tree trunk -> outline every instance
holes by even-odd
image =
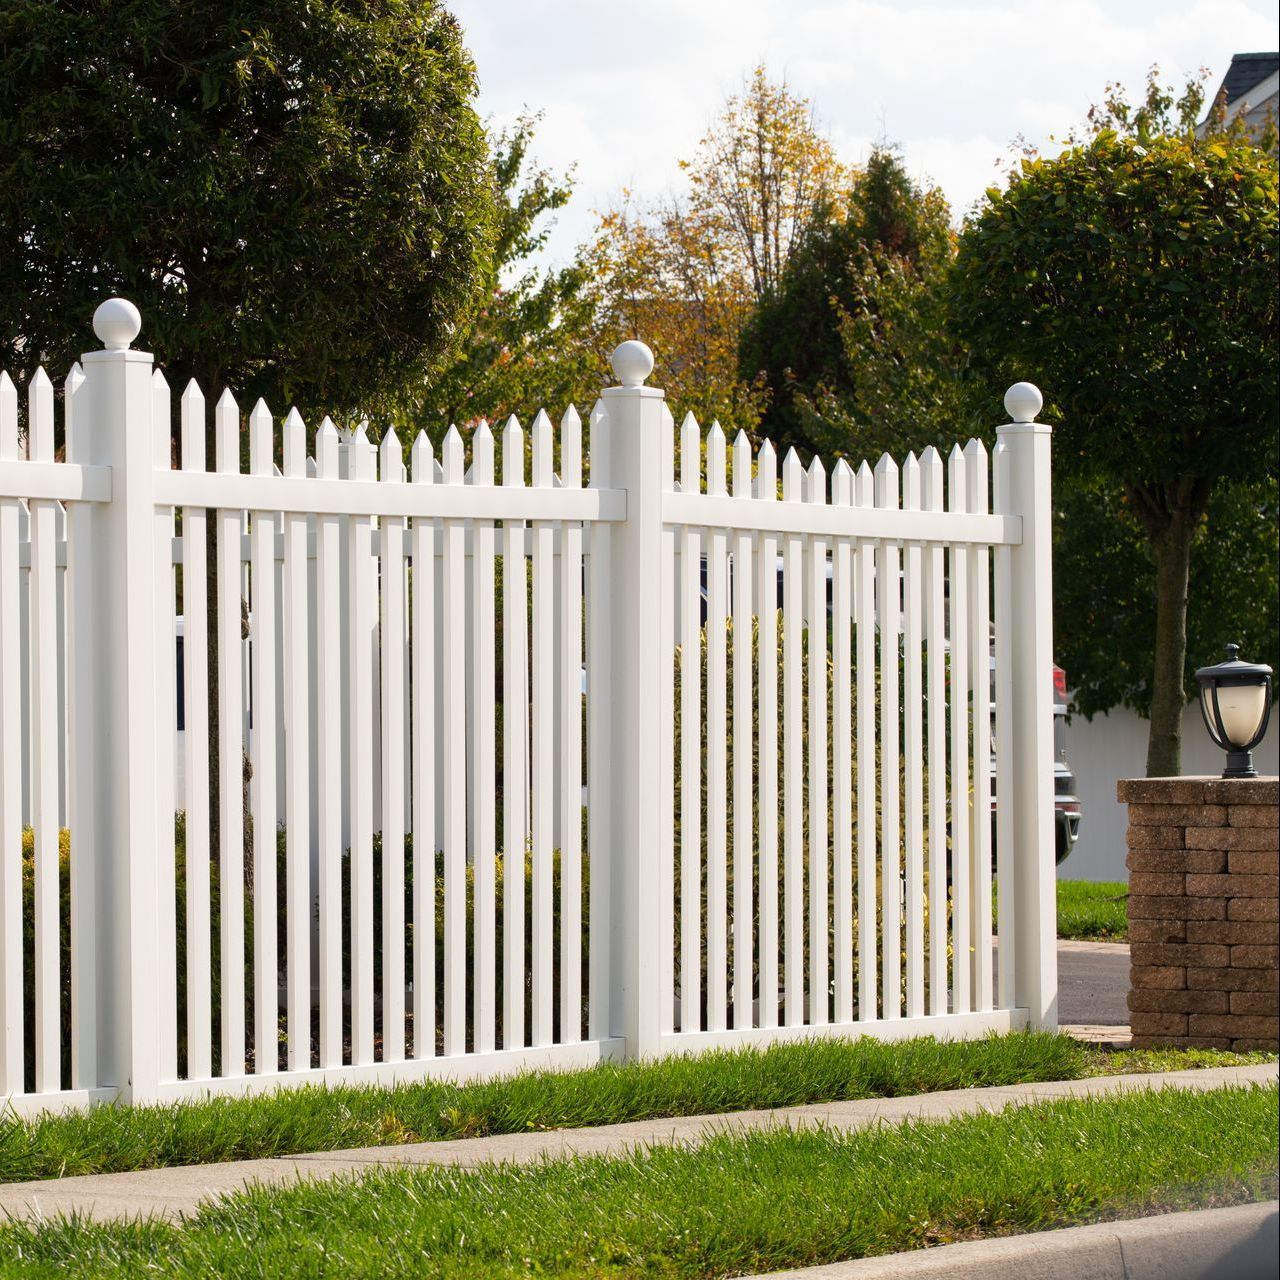
[[[1183,678],[1186,658],[1190,552],[1199,517],[1184,509],[1173,511],[1163,531],[1151,537],[1151,548],[1156,570],[1157,591],[1154,663],[1146,773],[1148,777],[1173,777],[1181,773],[1180,742],[1181,718],[1185,702]]]

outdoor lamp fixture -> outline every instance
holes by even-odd
[[[1221,777],[1226,778],[1252,778],[1257,776],[1251,752],[1263,738],[1269,720],[1272,686],[1272,669],[1267,665],[1250,663],[1238,660],[1239,645],[1227,644],[1227,661],[1197,670],[1196,677],[1200,687],[1200,703],[1205,725],[1214,743],[1227,753],[1227,766]]]

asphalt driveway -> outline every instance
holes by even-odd
[[[1057,945],[1058,953],[1059,998],[1058,1015],[1060,1024],[1085,1024],[1105,1026],[1127,1026],[1130,1017],[1127,1005],[1130,953],[1128,944],[1060,940]]]

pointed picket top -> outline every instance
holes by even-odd
[[[815,454],[807,471],[808,490],[806,496],[808,502],[825,506],[827,500],[826,487],[826,471],[820,457]]]
[[[751,496],[752,466],[752,454],[751,443],[744,430],[740,429],[734,439],[732,451],[733,473],[733,496],[745,498]]]
[[[240,421],[238,404],[228,388],[222,393],[215,406],[214,420],[215,424],[215,468],[218,472],[238,473],[240,469],[239,443]]]
[[[525,483],[525,464],[524,431],[516,415],[512,413],[507,420],[502,430],[502,481],[504,486],[523,487]]]
[[[870,507],[874,505],[874,476],[867,461],[863,459],[855,474],[855,505],[859,507]]]
[[[987,513],[989,500],[988,459],[986,447],[980,439],[972,438],[965,447],[968,509],[973,512]]]
[[[727,491],[726,482],[726,439],[719,420],[713,420],[707,436],[706,445],[706,481],[708,494],[724,495]]]
[[[431,483],[433,479],[433,450],[431,442],[425,431],[420,429],[414,439],[410,451],[410,473],[413,483]]]
[[[680,433],[681,466],[680,471],[682,493],[699,494],[701,487],[701,429],[692,412],[687,412],[681,424]]]
[[[378,447],[380,478],[384,483],[400,483],[404,481],[403,453],[400,441],[393,427],[389,425]]]
[[[783,500],[796,502],[802,499],[803,469],[798,455],[795,449],[791,446],[784,457],[782,470],[783,488]]]
[[[532,447],[532,482],[535,487],[553,487],[553,427],[549,416],[540,408],[530,428]]]
[[[182,469],[202,472],[206,470],[207,464],[205,433],[205,419],[206,411],[204,394],[195,379],[191,377],[180,398],[181,444]]]
[[[854,474],[847,461],[841,457],[837,462],[832,472],[831,487],[831,499],[832,505],[843,506],[851,505],[853,496]]]
[[[290,409],[282,425],[282,449],[283,471],[286,476],[298,478],[304,477],[306,473],[305,424],[296,406]]]
[[[315,457],[317,476],[323,479],[334,479],[338,477],[340,469],[339,452],[339,439],[337,429],[330,416],[324,416],[317,433],[315,444]]]
[[[966,459],[960,445],[956,442],[948,457],[948,511],[968,511],[967,480],[967,468]]]
[[[921,487],[921,498],[923,510],[942,510],[944,505],[944,466],[941,456],[936,448],[930,444],[920,455]]]
[[[314,457],[308,456],[306,459],[306,464],[305,473],[307,478],[313,479],[318,477],[318,471],[316,462]]]
[[[776,455],[772,442],[767,439],[761,443],[757,457],[756,497],[773,502],[777,498],[776,485],[777,474]]]
[[[909,452],[902,468],[902,505],[905,510],[919,510],[921,493],[921,474],[919,462],[914,452]]]
[[[492,486],[494,481],[494,444],[492,432],[487,420],[481,419],[472,435],[472,465],[470,471],[470,484],[475,485]]]
[[[259,475],[271,475],[273,459],[273,420],[270,410],[263,399],[259,398],[250,413],[249,420],[250,450],[250,472]]]
[[[574,405],[569,405],[562,416],[560,425],[561,481],[563,487],[572,488],[580,488],[582,484],[582,425],[580,417]]]
[[[461,484],[463,480],[464,462],[464,444],[456,424],[451,424],[443,442],[442,453],[442,462],[443,482],[447,484]]]
[[[28,456],[33,461],[53,461],[53,452],[54,387],[43,367],[38,367],[28,384]]]
[[[172,404],[169,384],[160,370],[154,369],[151,377],[152,405],[153,459],[157,469],[164,471],[172,469],[173,461],[172,432]]]
[[[64,380],[64,405],[63,412],[65,443],[65,457],[68,462],[79,463],[83,462],[87,453],[87,441],[83,439],[84,425],[77,413],[77,396],[86,378],[78,361],[73,363]]]
[[[18,460],[17,393],[16,388],[7,371],[0,370],[0,460]]]

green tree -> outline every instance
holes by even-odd
[[[739,354],[741,376],[763,377],[770,398],[762,429],[780,443],[835,457],[917,448],[957,429],[957,404],[966,396],[959,349],[946,335],[944,281],[954,253],[948,206],[940,191],[914,182],[894,149],[878,147],[855,180],[844,206],[827,205],[789,262],[777,289],[761,300],[744,332]]]
[[[493,200],[486,137],[474,107],[476,75],[454,18],[434,0],[12,0],[0,7],[0,366],[46,364],[63,371],[92,340],[88,322],[97,303],[110,294],[127,295],[143,310],[143,337],[178,392],[194,375],[211,401],[230,382],[246,408],[261,394],[279,411],[295,402],[306,415],[384,412],[446,356],[477,303],[493,247]],[[216,840],[218,759],[216,529],[208,540],[211,804]],[[207,457],[214,456],[210,413]]]
[[[592,396],[608,382],[607,366],[594,342],[596,304],[586,289],[591,270],[581,257],[563,267],[539,270],[529,262],[544,249],[552,224],[546,219],[567,203],[573,191],[571,177],[560,178],[532,163],[529,154],[537,119],[527,115],[494,141],[493,175],[498,233],[485,274],[486,300],[455,356],[429,377],[423,394],[410,398],[403,416],[413,426],[425,426],[434,437],[455,422],[461,425],[482,418],[499,422],[511,413],[526,414],[543,405],[552,413]]]
[[[1238,131],[1194,130],[1203,98],[1194,84],[1176,101],[1152,80],[1145,103],[1133,111],[1115,90],[1091,119],[1091,135],[1053,158],[1028,157],[1003,191],[993,189],[961,235],[953,292],[953,317],[977,370],[996,386],[1031,375],[1047,388],[1047,418],[1056,421],[1057,478],[1091,486],[1113,505],[1120,493],[1141,530],[1155,580],[1150,660],[1148,775],[1180,772],[1180,720],[1186,692],[1189,581],[1197,537],[1220,486],[1275,474],[1277,430],[1277,172],[1274,158]],[[1115,635],[1100,631],[1090,638],[1106,662],[1115,658]]]
[[[179,390],[194,375],[212,398],[227,381],[245,404],[264,394],[273,406],[333,412],[378,411],[447,353],[475,305],[491,252],[493,214],[485,134],[473,106],[477,80],[458,25],[437,0],[192,0],[14,0],[0,8],[0,364],[44,362],[63,370],[92,340],[88,321],[96,304],[114,292],[132,298],[144,314],[143,339]]]

